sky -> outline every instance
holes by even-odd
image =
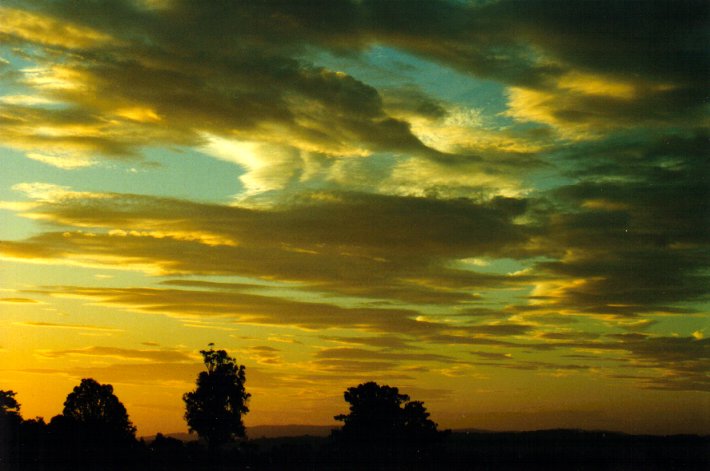
[[[644,433],[710,433],[710,161],[708,151],[709,4],[704,1],[374,1],[0,0],[0,389],[16,391],[24,418],[59,415],[67,394],[86,376],[112,385],[141,435],[185,431],[183,393],[191,390],[202,366],[199,351],[212,342],[246,366],[250,410],[245,424],[335,424],[333,416],[347,411],[343,390],[369,380],[394,386],[424,404],[440,427],[521,430],[566,427]]]

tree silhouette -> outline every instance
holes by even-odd
[[[377,442],[390,441],[400,434],[403,427],[402,404],[409,400],[408,395],[400,394],[397,387],[381,386],[374,382],[368,382],[355,387],[348,388],[344,394],[344,400],[350,404],[350,412],[348,415],[340,414],[334,419],[345,422],[339,434],[345,441],[373,441]]]
[[[113,387],[108,384],[101,384],[91,378],[83,379],[67,396],[62,413],[52,418],[48,426],[48,434],[50,445],[49,453],[51,461],[66,469],[129,469],[134,463],[134,452],[138,444],[135,435],[136,429],[129,419],[126,409],[113,392]]]
[[[110,384],[103,385],[94,380],[90,379],[82,379],[80,385],[75,387],[64,403],[63,416],[77,423],[119,436],[134,437],[136,429],[130,421],[125,407],[113,393],[113,388]]]
[[[0,415],[19,415],[20,405],[15,398],[16,392],[9,390],[0,390]]]
[[[206,440],[210,448],[218,447],[237,438],[245,436],[245,428],[241,417],[248,412],[247,402],[250,396],[245,389],[245,367],[237,364],[235,359],[229,356],[225,350],[216,350],[212,348],[213,344],[209,344],[210,350],[200,350],[207,370],[199,373],[194,391],[184,394],[183,399],[186,406],[185,419],[191,432],[196,431],[201,438]]]
[[[418,401],[411,401],[408,395],[399,393],[398,387],[381,386],[374,382],[368,382],[346,389],[343,399],[350,404],[350,413],[338,415],[334,418],[344,423],[342,429],[333,431],[333,436],[344,452],[348,455],[348,459],[376,461],[400,460],[413,461],[427,458],[432,446],[440,441],[449,433],[437,431],[437,424],[432,421],[422,402]]]
[[[20,405],[15,398],[16,393],[11,390],[0,390],[0,464],[9,462],[16,458],[19,433],[22,420],[20,413]]]

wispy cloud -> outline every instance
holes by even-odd
[[[67,329],[87,331],[110,332],[121,332],[124,330],[111,327],[65,323],[59,323],[35,321],[27,321],[23,322],[16,322],[15,325],[26,327],[57,329]]]

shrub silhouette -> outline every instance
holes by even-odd
[[[196,431],[199,436],[207,441],[208,445],[212,450],[237,438],[245,437],[245,428],[241,417],[248,412],[247,402],[250,396],[245,389],[246,376],[244,365],[237,365],[235,359],[229,356],[225,350],[214,350],[210,344],[210,350],[200,350],[207,370],[199,373],[194,391],[184,394],[183,398],[186,408],[184,417],[188,425],[190,432]]]

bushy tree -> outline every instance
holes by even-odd
[[[335,440],[345,449],[354,450],[363,457],[377,459],[381,458],[390,459],[403,456],[423,456],[431,446],[439,442],[447,434],[437,430],[437,424],[432,421],[422,402],[418,401],[411,401],[408,395],[399,393],[398,387],[381,386],[374,382],[368,382],[347,389],[344,394],[344,400],[350,404],[349,414],[335,415],[335,419],[343,422],[343,427],[333,433]]]
[[[136,429],[130,421],[125,407],[114,393],[111,384],[101,384],[93,379],[88,378],[82,380],[67,396],[62,413],[52,418],[48,426],[49,460],[60,469],[132,469],[136,462],[136,449],[140,446],[135,437]]]
[[[336,420],[344,422],[339,434],[341,438],[347,441],[374,441],[379,442],[392,440],[399,435],[403,425],[402,404],[410,400],[407,395],[399,393],[398,388],[385,385],[381,386],[374,382],[368,382],[355,387],[348,388],[344,393],[344,400],[350,404],[350,414],[342,414],[335,416]]]
[[[129,419],[126,409],[113,392],[113,387],[109,384],[102,385],[93,379],[82,379],[80,385],[75,387],[67,397],[62,414],[66,418],[78,424],[119,436],[134,437],[136,429]]]
[[[245,437],[245,428],[241,417],[249,411],[247,404],[250,394],[246,392],[245,387],[246,378],[244,366],[237,364],[235,359],[229,356],[225,350],[214,350],[211,343],[209,350],[200,350],[207,371],[200,372],[196,381],[196,389],[183,395],[186,408],[185,419],[191,432],[196,431],[201,438],[206,440],[210,448],[214,448],[240,437]]]

